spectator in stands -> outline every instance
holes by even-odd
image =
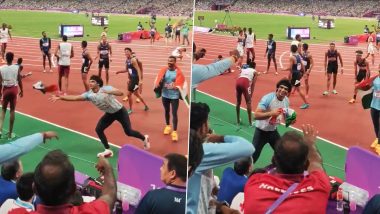
[[[235,196],[240,192],[244,192],[244,187],[248,179],[249,174],[252,172],[252,157],[246,157],[248,158],[243,158],[239,160],[234,163],[234,168],[229,167],[224,170],[223,173],[221,180],[219,192],[217,197],[218,201],[226,201],[230,205],[232,201]]]
[[[152,190],[147,193],[140,202],[135,212],[136,214],[157,213],[174,214],[185,213],[186,201],[186,184],[187,164],[187,160],[185,156],[178,154],[173,153],[165,155],[163,164],[160,169],[160,177],[161,181],[167,185],[166,187],[159,189]]]
[[[193,174],[196,168],[198,167],[202,160],[204,153],[202,143],[203,143],[202,139],[196,130],[190,129],[189,140],[189,146],[188,165],[188,177],[191,177]]]
[[[57,133],[49,131],[45,132],[33,134],[25,137],[20,138],[12,142],[5,144],[0,145],[0,164],[2,164],[7,161],[17,158],[24,154],[28,152],[40,144],[46,142],[46,139],[56,138],[58,139]]]
[[[316,146],[316,138],[318,133],[313,126],[310,125],[302,126],[304,137],[293,131],[285,133],[276,145],[273,159],[276,169],[270,173],[257,173],[250,177],[247,182],[244,191],[244,213],[265,213],[271,207],[272,212],[285,214],[290,213],[326,213],[326,209],[329,195],[331,188],[329,179],[323,168],[323,162],[319,152]],[[283,200],[276,200],[282,196]]]
[[[10,161],[2,164],[1,170],[0,185],[0,205],[4,203],[7,199],[17,199],[18,196],[16,188],[16,183],[23,173],[23,166],[20,160],[16,159],[17,160]]]
[[[68,158],[68,156],[59,150],[55,150],[48,153],[37,166],[34,173],[34,188],[37,195],[41,198],[42,204],[37,205],[38,212],[43,213],[71,213],[78,212],[80,210],[90,213],[108,214],[113,208],[116,198],[116,184],[112,167],[104,157],[99,157],[96,167],[97,169],[104,178],[104,182],[101,196],[96,200],[89,203],[85,203],[78,207],[75,207],[68,203],[70,199],[76,190],[76,186],[74,174],[74,167]],[[10,212],[10,214],[21,214],[28,213],[23,207]]]
[[[17,182],[16,186],[18,197],[17,199],[10,199],[6,200],[0,208],[0,213],[7,213],[12,210],[18,208],[24,208],[28,211],[34,211],[35,209],[33,204],[34,194],[33,188],[32,188],[34,180],[34,173],[25,173],[27,174],[23,174]]]
[[[191,117],[190,128],[196,131],[204,142],[203,145],[204,155],[202,161],[193,174],[189,179],[188,186],[192,188],[187,188],[187,213],[198,213],[200,214],[207,213],[209,208],[209,203],[211,198],[212,182],[213,182],[212,169],[229,163],[237,160],[241,158],[250,156],[254,151],[254,147],[243,138],[236,136],[210,134],[210,130],[208,122],[210,110],[209,106],[204,103],[191,103]]]

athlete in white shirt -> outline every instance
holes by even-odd
[[[4,58],[7,46],[8,40],[9,37],[12,41],[12,38],[9,29],[7,28],[7,24],[3,23],[2,26],[2,28],[0,30],[0,37],[1,49],[2,63],[5,63],[5,58]]]
[[[59,44],[55,52],[55,55],[58,59],[58,63],[59,67],[58,68],[59,78],[58,82],[59,90],[62,91],[62,77],[64,77],[65,81],[65,89],[64,94],[67,93],[68,89],[69,82],[68,80],[70,71],[71,59],[72,58],[74,57],[74,53],[72,44],[68,43],[67,40],[68,39],[66,35],[65,34],[62,38],[63,42]]]

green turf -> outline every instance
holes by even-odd
[[[200,102],[207,103],[211,109],[209,122],[211,127],[216,133],[224,135],[237,135],[245,138],[251,142],[253,138],[254,129],[248,126],[247,112],[241,110],[241,115],[243,123],[239,129],[236,125],[236,115],[235,106],[211,97],[197,91],[196,102]],[[344,178],[344,167],[346,156],[346,150],[318,139],[317,146],[323,157],[324,167],[328,174],[342,178]],[[264,148],[259,159],[255,164],[255,168],[264,167],[270,163],[273,152],[270,146],[267,144]],[[285,132],[293,129],[280,125],[278,129],[281,135]],[[222,175],[222,172],[226,166],[215,169],[214,173],[219,176]]]
[[[225,24],[231,26],[252,27],[254,31],[259,39],[267,39],[268,33],[273,33],[276,40],[283,41],[287,41],[286,30],[288,26],[301,27],[310,27],[311,37],[312,39],[307,41],[310,43],[322,43],[334,41],[343,42],[344,36],[351,35],[362,34],[365,25],[368,25],[372,31],[373,29],[372,25],[377,25],[377,21],[373,18],[371,21],[364,19],[338,18],[335,19],[335,24],[336,28],[332,29],[324,29],[318,28],[318,23],[317,19],[313,22],[310,16],[303,17],[299,16],[281,15],[238,13],[230,12],[231,22],[225,12],[215,12],[195,11],[195,25],[199,26],[201,24],[197,19],[198,15],[206,17],[202,24],[203,26],[212,27],[216,26],[215,20],[218,20],[218,23],[222,23],[226,15]]]
[[[21,114],[16,114],[16,119],[14,132],[17,137],[24,136],[45,131],[56,131],[59,136],[59,140],[53,140],[49,141],[45,144],[42,144],[27,154],[21,157],[24,167],[24,171],[27,172],[34,171],[35,167],[42,159],[45,154],[50,151],[56,149],[60,149],[68,154],[76,170],[91,176],[94,177],[98,177],[99,175],[94,167],[97,160],[96,154],[104,150],[103,145],[98,141],[53,125],[48,124]],[[117,171],[118,148],[112,147],[111,148],[114,152],[114,156],[108,159],[114,168],[115,175]],[[8,116],[5,120],[4,132],[6,133],[8,128]],[[1,139],[0,144],[8,142],[6,139]]]
[[[61,24],[84,25],[84,38],[76,38],[73,40],[81,40],[85,39],[89,41],[98,41],[101,33],[103,31],[103,27],[99,26],[93,26],[91,23],[91,17],[87,17],[82,13],[78,14],[70,13],[48,12],[28,11],[22,11],[0,10],[0,23],[6,23],[12,25],[12,35],[30,37],[41,37],[41,32],[46,31],[49,37],[57,39],[59,38],[58,27]],[[136,31],[138,22],[141,21],[145,29],[149,29],[149,24],[147,23],[151,17],[145,16],[119,15],[109,15],[109,23],[108,38],[116,39],[118,34],[123,32]],[[169,18],[161,17],[157,18],[156,26],[157,30],[162,34]],[[175,17],[172,18],[170,23],[173,24],[177,22],[181,18]],[[192,25],[192,19],[187,22]]]

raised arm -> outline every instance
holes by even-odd
[[[302,126],[304,137],[305,142],[309,148],[308,158],[309,162],[309,166],[308,169],[309,173],[316,170],[324,170],[322,165],[323,163],[322,158],[315,144],[316,144],[316,140],[317,138],[318,132],[312,125],[308,124]]]
[[[53,102],[56,102],[57,100],[70,101],[84,101],[86,100],[84,96],[80,95],[70,95],[58,96],[54,95],[49,99]]]
[[[109,163],[104,157],[99,157],[98,163],[97,163],[96,167],[99,172],[103,177],[104,175],[104,182],[102,190],[102,193],[99,199],[105,201],[109,206],[111,211],[113,209],[115,201],[116,201],[116,195],[117,187],[115,178],[112,167]]]

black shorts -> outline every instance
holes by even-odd
[[[139,86],[139,78],[136,76],[132,77],[130,77],[130,80],[128,86],[128,91],[131,92],[136,92],[134,91],[138,90]]]
[[[109,58],[104,58],[106,59],[99,59],[99,69],[102,69],[103,67],[103,66],[107,69],[109,69]]]
[[[82,75],[83,73],[87,74],[88,72],[88,65],[86,64],[82,64],[81,71]]]
[[[301,81],[300,81],[302,77],[302,73],[300,72],[293,72],[292,75],[291,84],[296,87],[302,86],[301,85]]]
[[[271,59],[275,60],[275,53],[269,54],[268,52],[267,54],[267,60],[270,61]]]
[[[151,38],[154,38],[155,37],[155,33],[151,32],[150,34]]]
[[[337,74],[338,70],[338,66],[337,62],[332,62],[334,63],[328,63],[327,68],[327,73],[331,74],[332,73]]]
[[[176,31],[175,34],[177,36],[181,35],[180,34],[180,31]]]
[[[366,78],[366,70],[362,71],[364,70],[359,70],[359,71],[356,77],[356,81],[359,82],[360,82]]]
[[[46,56],[50,58],[51,57],[51,53],[50,55],[49,50],[45,51],[44,49],[43,52],[43,57],[47,57]]]

